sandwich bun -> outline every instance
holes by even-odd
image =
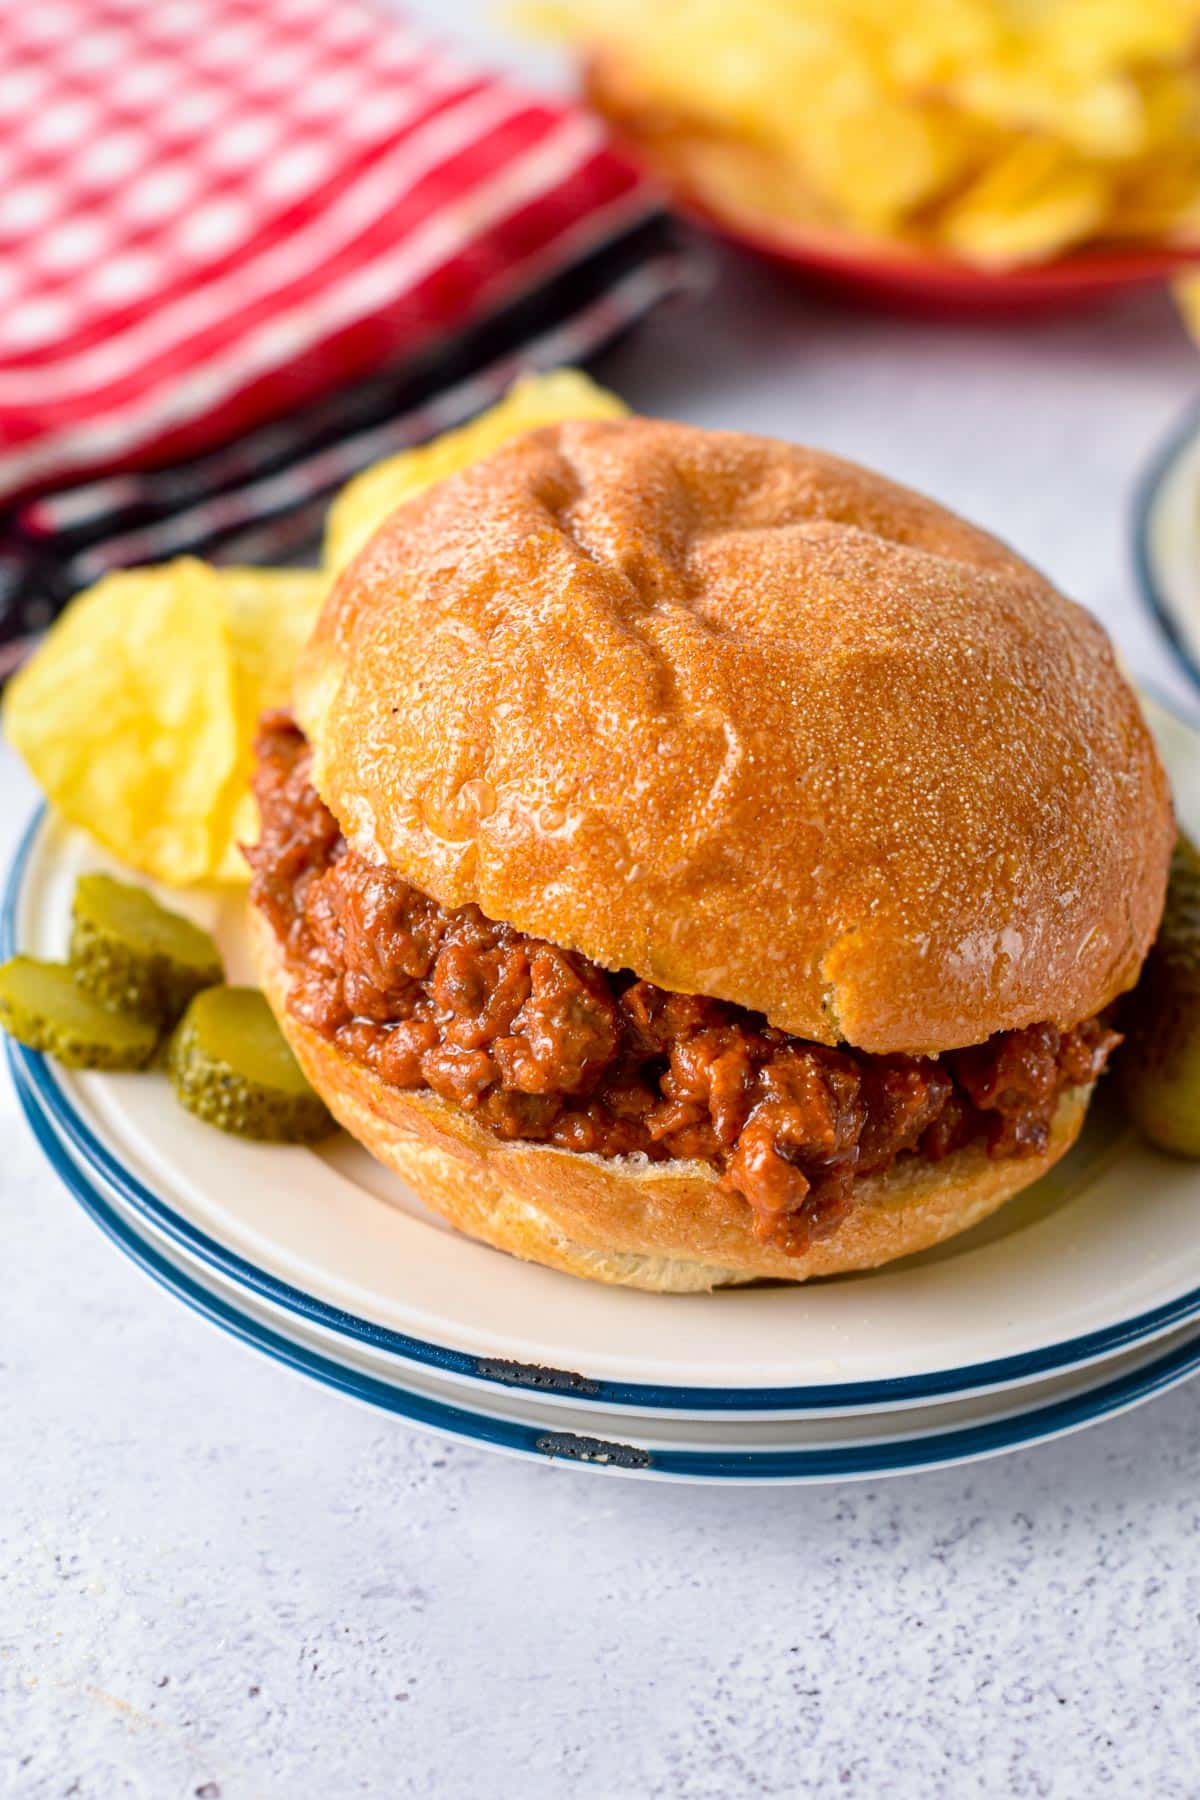
[[[1161,914],[1174,827],[1167,783],[1141,712],[1100,626],[1004,545],[919,495],[833,457],[756,437],[632,419],[555,425],[532,433],[398,509],[338,579],[297,672],[295,712],[312,748],[312,781],[351,846],[452,910],[473,903],[489,918],[669,989],[737,1003],[799,1038],[876,1053],[938,1054],[1044,1021],[1066,1029],[1099,1013],[1135,981]],[[499,1136],[431,1092],[394,1089],[288,1011],[290,971],[261,919],[255,948],[261,981],[309,1078],[347,1129],[457,1227],[514,1254],[594,1279],[671,1292],[869,1268],[926,1248],[976,1223],[1048,1169],[1076,1139],[1091,1089],[1065,1093],[1042,1149],[996,1160],[975,1142],[934,1164],[913,1154],[856,1181],[850,1214],[798,1255],[757,1237],[751,1207],[704,1161],[607,1158]]]
[[[1165,773],[1102,627],[1002,544],[921,497],[844,461],[760,438],[638,419],[539,429],[397,510],[336,583],[297,672],[295,713],[314,750],[313,781],[355,850],[394,869],[449,910],[474,902],[486,916],[672,990],[734,1001],[801,1038],[874,1052],[937,1053],[1044,1020],[1066,1026],[1096,1014],[1134,981],[1160,918],[1174,829]]]

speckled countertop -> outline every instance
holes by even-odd
[[[974,1468],[882,1483],[769,1492],[713,1491],[605,1480],[568,1467],[532,1467],[421,1437],[259,1359],[187,1313],[117,1256],[42,1164],[5,1079],[0,1087],[0,1795],[81,1800],[436,1795],[440,1797],[821,1795],[1194,1796],[1200,1779],[1195,1707],[1200,1666],[1200,1382],[1077,1438]],[[933,492],[1010,538],[1107,620],[1136,670],[1187,699],[1133,595],[1125,538],[1131,486],[1145,455],[1200,384],[1200,365],[1163,301],[1151,300],[1079,322],[951,332],[806,305],[750,267],[726,263],[706,307],[657,321],[601,371],[637,405],[710,423],[771,429],[858,456]],[[6,860],[33,793],[8,752],[0,751],[0,855]],[[464,30],[475,10],[461,3],[438,11]]]

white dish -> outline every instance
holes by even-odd
[[[420,1428],[512,1454],[574,1463],[602,1472],[704,1484],[801,1484],[900,1473],[970,1461],[1057,1438],[1141,1403],[1186,1379],[1200,1366],[1200,1333],[1191,1327],[1094,1368],[1036,1384],[1027,1391],[884,1414],[876,1421],[830,1417],[787,1421],[690,1421],[549,1406],[533,1396],[489,1390],[465,1405],[462,1387],[425,1372],[405,1371],[403,1380],[380,1378],[374,1356],[349,1354],[345,1345],[250,1297],[188,1258],[101,1184],[58,1139],[18,1070],[18,1091],[49,1158],[90,1215],[131,1258],[190,1307],[252,1347],[351,1398],[398,1415]]]
[[[1054,1375],[1171,1330],[1200,1313],[1200,1169],[1155,1155],[1119,1128],[1099,1103],[1082,1144],[1056,1171],[980,1228],[933,1252],[861,1277],[680,1298],[660,1297],[584,1283],[495,1253],[448,1230],[395,1178],[344,1137],[318,1152],[257,1146],[215,1133],[177,1108],[162,1077],[73,1074],[16,1052],[44,1107],[92,1166],[105,1165],[142,1210],[196,1246],[207,1243],[230,1278],[361,1341],[387,1336],[393,1352],[460,1377],[520,1386],[547,1381],[590,1405],[705,1414],[835,1412],[914,1404]],[[43,818],[18,859],[8,897],[5,935],[34,954],[61,955],[75,878],[104,860],[85,836]],[[1149,703],[1186,818],[1200,819],[1200,762],[1191,730]],[[167,897],[216,930],[232,977],[246,972],[242,902],[198,894]]]
[[[1017,1419],[1035,1408],[1075,1400],[1112,1381],[1128,1377],[1200,1336],[1194,1322],[1108,1359],[1021,1387],[932,1404],[849,1414],[825,1413],[803,1417],[770,1416],[748,1419],[719,1414],[694,1417],[582,1406],[568,1396],[478,1384],[468,1393],[460,1380],[403,1361],[382,1348],[347,1340],[332,1329],[300,1319],[281,1306],[260,1298],[180,1249],[170,1236],[148,1222],[64,1146],[84,1175],[90,1177],[128,1230],[180,1271],[248,1319],[348,1368],[397,1388],[487,1417],[515,1420],[545,1430],[586,1431],[652,1449],[763,1451],[905,1443],[973,1426]]]
[[[1153,460],[1134,507],[1134,558],[1143,597],[1158,620],[1184,672],[1200,687],[1200,412],[1193,408]]]

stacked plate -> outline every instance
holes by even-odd
[[[1183,671],[1200,687],[1200,408],[1192,407],[1153,458],[1140,488],[1134,515],[1134,557],[1142,594],[1163,630]]]
[[[968,1460],[1051,1438],[1130,1407],[1184,1379],[1200,1366],[1200,1169],[1149,1152],[1099,1102],[1080,1145],[1052,1174],[979,1228],[939,1249],[872,1274],[794,1287],[779,1284],[702,1296],[660,1297],[588,1284],[502,1256],[453,1233],[346,1137],[313,1151],[259,1146],[222,1136],[181,1111],[161,1077],[69,1073],[11,1045],[12,1074],[32,1128],[67,1187],[120,1249],[195,1311],[308,1377],[425,1428],[525,1456],[566,1460],[603,1472],[718,1483],[806,1482],[907,1471]],[[75,877],[101,860],[92,844],[44,815],[28,831],[7,886],[2,950],[61,956]],[[1148,701],[1186,815],[1200,817],[1200,761],[1194,732]],[[217,933],[233,979],[243,972],[242,903],[194,896],[187,910]]]

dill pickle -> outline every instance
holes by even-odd
[[[99,874],[87,874],[77,882],[73,904],[70,961],[78,984],[109,1010],[145,1019],[164,1029],[174,1025],[195,993],[221,982],[224,973],[213,938],[190,921],[160,905],[145,889]]]
[[[1142,1134],[1157,1147],[1185,1157],[1200,1157],[1200,851],[1181,835],[1173,857],[1166,904],[1160,929],[1122,1023],[1127,1035],[1118,1066],[1126,1110]]]
[[[262,1141],[305,1143],[316,1141],[336,1129],[331,1116],[302,1073],[263,995],[255,988],[219,986],[206,989],[192,999],[170,1041],[167,1063],[169,1077],[180,1104],[200,1118],[230,1133]]]
[[[152,1022],[110,1011],[78,986],[69,966],[18,955],[0,967],[0,1024],[11,1035],[33,1049],[47,1053],[68,1067],[110,1070],[130,1070],[145,1067],[153,1057],[160,1034]]]

